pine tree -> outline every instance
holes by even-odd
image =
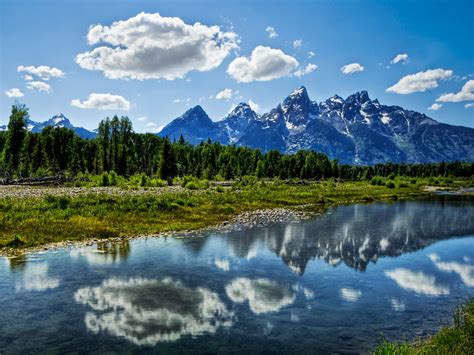
[[[3,162],[5,167],[5,171],[11,175],[16,174],[19,166],[23,144],[27,132],[26,127],[26,120],[28,117],[28,109],[23,105],[16,104],[12,106],[12,110],[8,126],[8,130],[6,136],[5,148],[3,154]]]
[[[164,179],[172,178],[176,176],[177,170],[176,159],[174,149],[167,136],[163,141],[163,147],[162,147],[160,163],[159,168],[159,173],[161,178]]]

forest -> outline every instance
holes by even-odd
[[[17,104],[12,107],[7,130],[0,133],[0,149],[1,153],[0,174],[3,178],[36,177],[58,174],[64,174],[74,177],[85,174],[99,175],[105,173],[111,173],[125,177],[141,174],[166,180],[179,176],[189,176],[211,180],[215,179],[228,180],[238,179],[244,176],[255,176],[259,178],[300,179],[317,179],[338,178],[348,180],[369,180],[375,177],[399,176],[416,177],[470,177],[474,175],[474,162],[445,162],[425,164],[396,164],[388,163],[371,166],[352,166],[339,164],[337,160],[331,160],[324,154],[313,151],[299,151],[295,154],[287,155],[274,151],[263,153],[259,150],[235,146],[225,146],[209,140],[196,146],[187,143],[183,137],[176,141],[170,141],[167,137],[163,138],[151,133],[135,133],[131,121],[128,117],[118,117],[106,118],[99,123],[96,139],[83,139],[67,128],[55,127],[47,127],[40,133],[32,133],[27,130],[26,121],[28,117],[28,110],[26,106]]]

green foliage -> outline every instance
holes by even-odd
[[[393,343],[390,342],[385,339],[380,342],[373,353],[377,355],[390,354],[405,354],[409,355],[414,354],[471,354],[474,347],[474,298],[459,305],[454,313],[454,325],[441,329],[437,334],[430,338],[413,342]]]
[[[25,106],[13,106],[7,131],[0,133],[1,167],[0,175],[14,177],[41,176],[64,173],[81,178],[77,185],[93,186],[148,187],[160,186],[170,178],[181,177],[180,182],[183,187],[190,181],[187,176],[209,180],[232,180],[241,182],[234,188],[243,188],[254,183],[244,181],[250,177],[280,179],[326,180],[332,178],[356,181],[369,181],[374,186],[381,186],[388,180],[410,179],[413,185],[418,183],[416,179],[429,179],[429,184],[436,185],[455,184],[453,176],[471,178],[474,174],[474,163],[458,162],[427,164],[377,164],[373,166],[356,166],[342,165],[336,160],[329,160],[325,154],[313,151],[299,151],[294,154],[283,154],[274,150],[264,154],[258,150],[245,147],[225,146],[209,140],[195,146],[186,143],[184,136],[176,142],[172,142],[167,138],[162,138],[154,134],[139,134],[134,132],[131,122],[127,117],[118,117],[106,118],[99,123],[97,139],[82,139],[69,129],[57,127],[47,127],[40,133],[31,133],[26,130],[25,119],[29,116]],[[102,173],[107,173],[108,183],[103,177]]]
[[[197,190],[199,189],[199,185],[195,182],[193,181],[189,181],[191,182],[186,183],[185,188],[191,190]]]
[[[390,180],[386,182],[385,185],[387,187],[391,189],[395,188],[396,185],[395,185],[394,181]]]

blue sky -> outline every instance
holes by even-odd
[[[94,129],[102,118],[116,114],[130,116],[136,131],[154,131],[194,105],[200,104],[214,121],[220,119],[239,101],[251,102],[262,112],[273,108],[298,86],[305,85],[312,99],[321,101],[335,94],[345,97],[362,89],[384,104],[394,104],[422,112],[444,123],[474,127],[474,80],[474,37],[474,2],[468,1],[152,1],[1,0],[0,5],[0,74],[1,78],[0,123],[6,123],[13,103],[18,100],[29,107],[32,120],[42,121],[61,111],[76,125]],[[400,53],[398,63],[390,63]]]

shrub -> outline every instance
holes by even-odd
[[[193,181],[188,182],[185,186],[185,188],[186,188],[190,190],[197,190],[199,189],[199,185],[195,182]]]
[[[390,181],[387,181],[385,185],[386,187],[391,189],[395,188],[395,183],[393,181],[389,180]]]
[[[112,186],[117,186],[118,182],[118,177],[114,170],[109,173],[109,185]]]
[[[221,186],[219,184],[216,188],[216,191],[220,193],[223,193],[224,192],[224,188]]]
[[[100,179],[100,186],[109,186],[109,177],[107,172],[103,172]]]

